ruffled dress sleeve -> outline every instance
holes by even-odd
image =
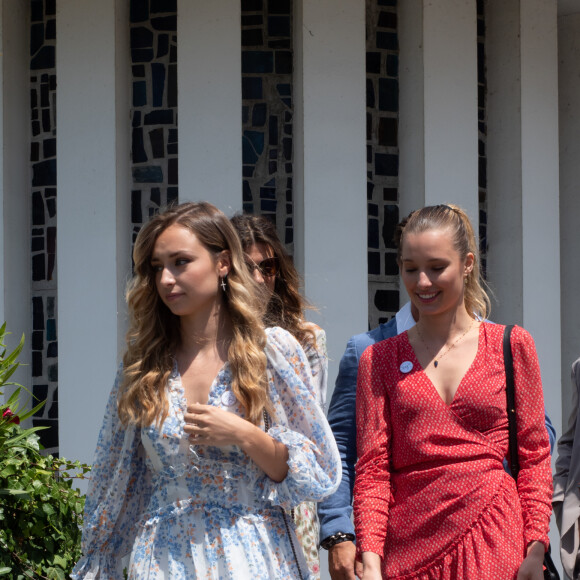
[[[372,552],[383,557],[387,531],[387,525],[391,495],[390,468],[390,448],[392,437],[389,419],[390,408],[387,389],[385,384],[382,360],[377,346],[373,345],[366,349],[360,359],[357,381],[356,402],[356,418],[357,426],[356,437],[359,460],[356,465],[356,473],[353,508],[357,543],[357,553]]]
[[[289,453],[287,477],[278,484],[265,475],[256,483],[262,489],[262,497],[275,505],[291,508],[304,501],[319,501],[337,490],[341,476],[341,462],[336,443],[322,409],[313,396],[312,376],[307,358],[302,348],[293,336],[281,328],[276,327],[267,329],[267,371],[271,398],[274,409],[268,434],[287,447]]]
[[[80,579],[117,580],[123,578],[123,569],[127,565],[136,534],[136,525],[149,499],[151,492],[150,474],[146,466],[144,450],[141,444],[140,431],[136,426],[124,427],[120,422],[117,411],[117,396],[123,373],[119,370],[109,398],[95,453],[85,505],[81,547],[83,556],[77,563],[71,576],[75,580]]]
[[[328,360],[325,331],[317,325],[310,323],[309,326],[313,329],[315,340],[315,345],[309,345],[304,349],[312,373],[314,392],[317,402],[324,408],[326,401],[328,370]]]
[[[551,503],[553,491],[549,440],[545,425],[543,396],[540,369],[534,342],[530,334],[521,327],[515,326],[512,332],[511,339],[514,367],[514,375],[517,436],[519,452],[520,469],[517,480],[517,487],[524,519],[524,537],[526,546],[532,541],[537,540],[543,543],[547,549],[549,543],[548,534],[550,517],[552,508]]]

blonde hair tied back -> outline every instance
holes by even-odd
[[[405,236],[411,233],[418,233],[430,230],[448,229],[452,234],[454,246],[464,261],[468,253],[472,253],[474,257],[473,269],[466,279],[464,299],[466,309],[470,316],[475,316],[483,320],[489,317],[491,306],[486,284],[482,277],[480,265],[480,257],[477,240],[471,221],[464,210],[455,204],[442,204],[431,206],[427,206],[413,212],[398,224],[395,234],[395,243],[397,247],[397,262],[401,264],[401,254]]]
[[[151,258],[155,244],[160,234],[172,225],[179,225],[191,231],[211,254],[216,257],[223,251],[229,252],[231,265],[227,278],[227,289],[224,293],[224,304],[231,319],[233,336],[228,349],[228,359],[232,376],[232,390],[245,409],[245,418],[256,425],[260,422],[263,409],[270,409],[267,386],[265,345],[266,337],[261,321],[261,305],[255,283],[246,268],[240,242],[227,217],[209,202],[188,202],[170,207],[154,217],[141,228],[134,245],[134,275],[127,288],[126,297],[130,313],[129,328],[126,336],[127,348],[123,358],[123,378],[118,399],[118,414],[123,424],[133,423],[139,426],[147,426],[155,422],[160,426],[168,415],[169,407],[166,395],[167,383],[173,369],[173,356],[180,342],[180,320],[162,302],[157,292]]]

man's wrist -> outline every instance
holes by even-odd
[[[336,533],[324,539],[320,544],[321,547],[327,550],[336,545],[347,541],[354,542],[355,538],[355,535],[351,533],[337,532]]]

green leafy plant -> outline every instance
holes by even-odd
[[[80,542],[84,497],[72,484],[74,478],[84,478],[91,468],[87,465],[43,454],[37,431],[42,427],[22,428],[21,422],[33,415],[43,406],[43,401],[27,412],[21,413],[19,400],[24,387],[8,381],[20,364],[17,359],[23,349],[24,337],[13,351],[8,353],[5,345],[6,323],[0,327],[0,396],[7,385],[16,385],[16,389],[4,404],[0,404],[0,575],[14,580],[35,579],[54,579],[63,580],[67,578],[80,555]]]

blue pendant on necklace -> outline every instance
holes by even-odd
[[[438,365],[438,361],[436,359],[434,362],[434,366],[436,369]]]

